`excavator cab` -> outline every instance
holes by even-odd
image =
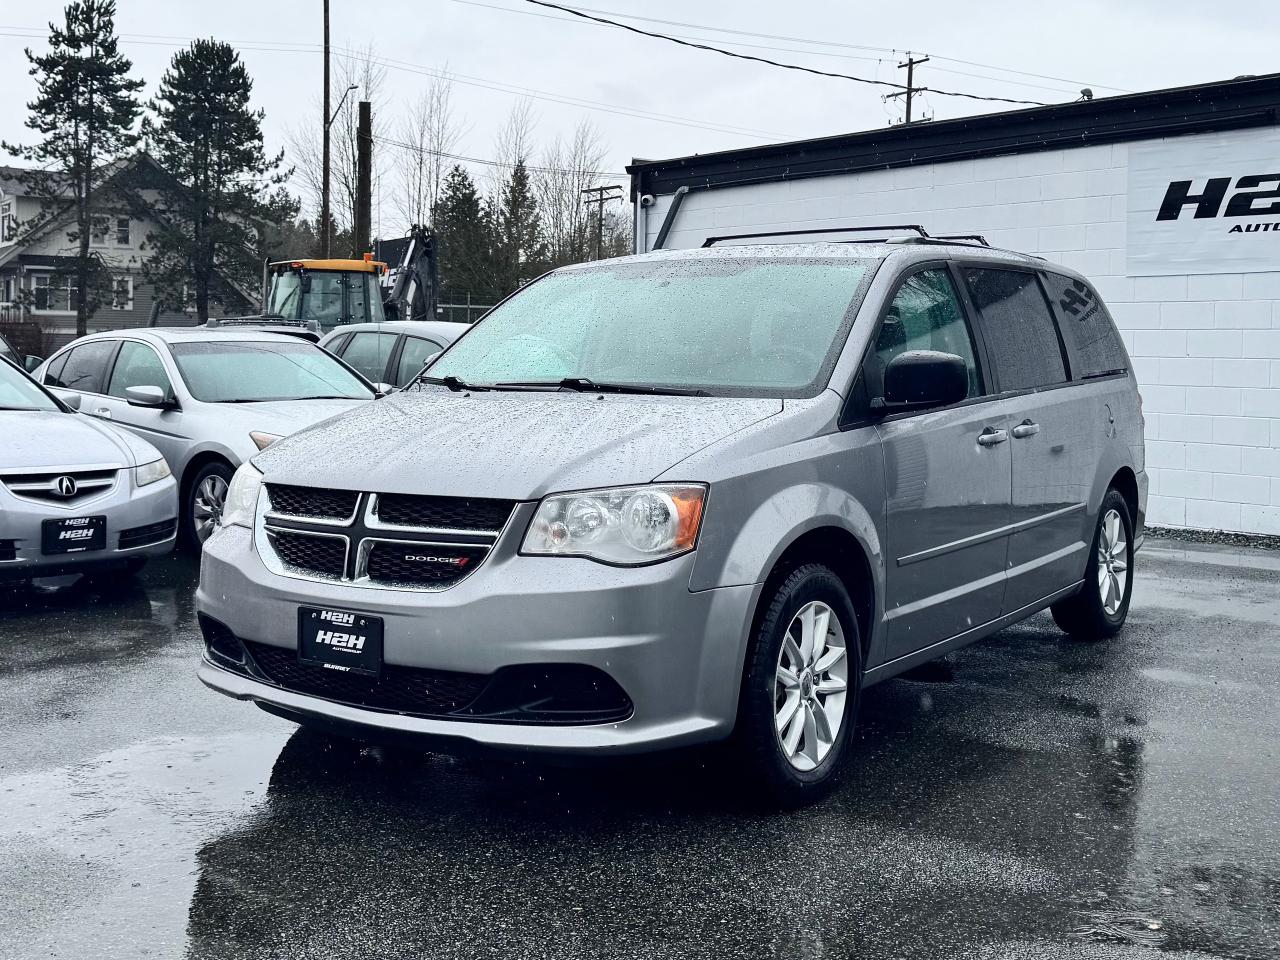
[[[381,280],[388,266],[366,254],[365,259],[306,259],[276,262],[268,266],[268,288],[263,312],[267,316],[316,325],[321,333],[327,333],[337,326],[353,323],[383,322],[385,318]]]

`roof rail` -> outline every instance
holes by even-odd
[[[859,227],[835,227],[831,228],[761,232],[707,237],[701,247],[705,248],[710,247],[719,242],[732,240],[755,239],[769,237],[784,237],[807,236],[837,233],[862,233],[866,232],[883,233],[889,231],[912,231],[919,235],[912,240],[929,239],[929,234],[922,226],[915,224],[896,224],[890,225]]]
[[[314,332],[320,331],[318,321],[313,318],[309,319],[288,318],[266,315],[259,317],[219,318],[210,317],[204,325],[208,328],[213,329],[225,327],[295,327]]]

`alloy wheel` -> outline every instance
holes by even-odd
[[[197,487],[193,501],[193,521],[196,538],[200,543],[205,542],[215,530],[220,520],[228,489],[228,483],[221,477],[214,474],[203,479]]]
[[[784,755],[797,770],[812,770],[825,759],[837,739],[844,716],[848,684],[848,660],[844,634],[837,616],[827,604],[815,600],[802,607],[787,628],[779,654],[774,687],[775,731]]]
[[[1128,577],[1128,548],[1123,520],[1117,510],[1109,509],[1104,516],[1101,525],[1098,543],[1098,584],[1103,610],[1109,616],[1115,616],[1123,603]]]

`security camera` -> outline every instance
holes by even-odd
[[[645,194],[640,197],[640,204],[643,209],[651,206],[656,202],[656,198],[651,194]]]

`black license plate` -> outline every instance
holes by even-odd
[[[345,610],[303,606],[298,610],[299,638],[299,659],[301,663],[346,672],[375,677],[380,673],[383,651],[383,622],[381,618]]]
[[[43,520],[42,526],[42,553],[47,554],[69,554],[101,550],[106,547],[106,516],[92,516]]]

